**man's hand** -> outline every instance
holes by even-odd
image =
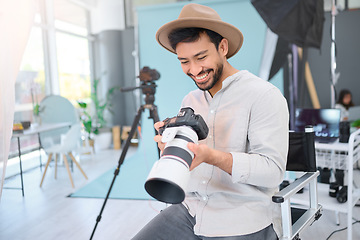
[[[204,162],[218,167],[225,171],[231,175],[232,173],[232,154],[224,152],[209,148],[207,145],[201,144],[196,144],[189,142],[187,146],[195,155],[195,156],[190,167],[190,171],[192,170]],[[157,134],[154,138],[154,141],[157,142],[159,148],[162,153],[164,149],[166,144],[162,142],[162,136]],[[164,122],[160,121],[154,124],[154,127],[158,132],[160,127],[164,126]]]
[[[164,149],[166,144],[161,141],[162,140],[162,136],[161,135],[157,135],[154,137],[154,141],[157,142],[158,146],[158,148],[159,148],[162,153]],[[164,122],[160,121],[154,124],[154,128],[159,132],[159,128],[163,126],[164,126]]]
[[[187,146],[195,155],[195,156],[190,167],[190,171],[192,170],[204,162],[218,167],[225,171],[231,175],[232,173],[232,161],[233,163],[232,155],[229,153],[224,152],[209,148],[207,145],[201,144],[196,144],[188,142]]]
[[[190,167],[190,171],[197,167],[199,165],[203,162],[209,163],[210,165],[211,158],[210,160],[209,151],[210,149],[205,145],[198,145],[194,143],[190,143],[190,141],[187,145],[187,146],[191,152],[192,151],[195,155],[194,158]]]

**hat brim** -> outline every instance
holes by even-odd
[[[228,51],[227,58],[229,58],[236,54],[240,49],[243,43],[243,36],[240,30],[232,25],[228,23],[218,20],[214,19],[202,18],[197,17],[195,18],[188,18],[178,19],[170,22],[164,25],[157,31],[156,35],[156,39],[160,45],[169,51],[176,54],[176,50],[172,48],[168,38],[168,36],[173,30],[181,28],[187,28],[194,27],[208,29],[216,32],[228,40]]]

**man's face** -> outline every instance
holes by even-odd
[[[177,44],[176,48],[176,52],[184,73],[191,77],[199,89],[203,90],[207,90],[211,91],[215,87],[221,86],[222,76],[224,61],[226,53],[223,56],[221,49],[217,50],[214,44],[210,40],[207,34],[202,33],[197,41],[193,42],[181,42]]]

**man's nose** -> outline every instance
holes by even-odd
[[[191,75],[196,76],[202,72],[202,66],[200,64],[196,63],[191,63],[190,66],[188,74],[189,72]]]

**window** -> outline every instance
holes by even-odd
[[[90,98],[91,87],[88,27],[88,12],[86,9],[76,5],[70,1],[66,0],[35,0],[37,11],[34,22],[22,61],[16,82],[15,91],[15,103],[16,101],[14,122],[29,121],[34,122],[33,115],[33,109],[35,104],[40,104],[41,100],[47,95],[54,94],[59,94],[73,102],[74,106],[77,106],[76,100]],[[29,151],[38,147],[38,140],[36,136],[21,139],[22,148],[26,147]],[[17,142],[12,139],[10,151],[10,157],[17,156]],[[17,161],[8,161],[8,166]],[[14,172],[18,171],[17,164]],[[38,163],[34,162],[32,166]]]
[[[89,51],[87,21],[87,14],[86,10],[68,1],[54,0],[54,9],[56,36],[56,46],[60,91],[60,95],[68,99],[77,107],[76,101],[80,99],[89,99],[91,93],[90,64]]]
[[[33,121],[32,109],[36,103],[40,103],[45,96],[51,94],[59,94],[68,99],[77,107],[76,100],[90,98],[91,87],[89,47],[88,41],[88,14],[87,10],[68,1],[62,0],[52,0],[51,9],[45,5],[48,1],[36,1],[38,10],[34,20],[34,24],[30,36],[22,61],[19,73],[16,82],[16,96],[15,121]],[[51,30],[55,26],[55,31]]]
[[[41,29],[38,27],[33,27],[26,48],[21,64],[19,73],[16,80],[15,91],[15,98],[16,103],[15,114],[15,121],[32,120],[32,110],[35,104],[40,102],[45,96],[45,81],[44,58],[43,46]]]
[[[70,100],[75,106],[77,100],[82,99],[90,98],[91,89],[90,72],[90,67],[88,45],[88,41],[87,39],[59,32],[56,34],[57,44],[58,70],[59,72],[60,95]]]

